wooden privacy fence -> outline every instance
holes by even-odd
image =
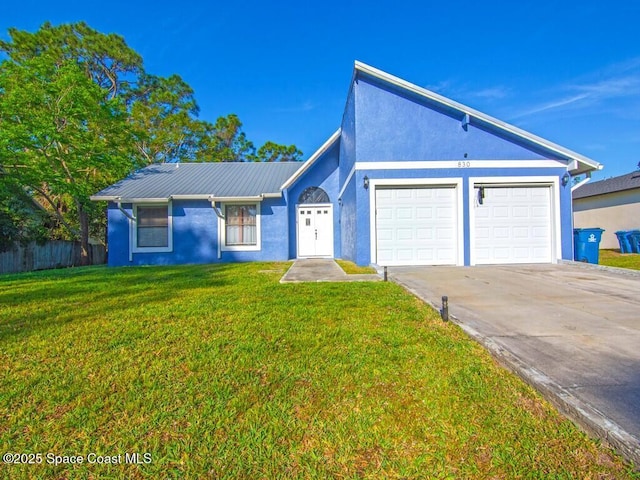
[[[51,241],[39,246],[34,242],[27,245],[15,245],[12,249],[0,253],[0,273],[13,273],[56,268],[76,266],[80,265],[80,254],[81,250],[79,242],[61,241]],[[90,245],[89,252],[89,264],[102,264],[106,263],[106,251],[104,246],[98,245]]]

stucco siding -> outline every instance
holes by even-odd
[[[356,182],[354,177],[346,186],[341,198],[342,204],[340,208],[341,247],[341,255],[344,259],[356,262],[356,253],[358,248],[356,232],[357,219],[356,206]],[[359,263],[362,265],[367,265],[370,263],[367,257],[366,261]]]
[[[574,227],[579,228],[601,228],[605,230],[601,239],[600,248],[605,249],[619,249],[619,243],[615,234],[616,231],[640,229],[640,190],[630,190],[574,200],[573,212]]]
[[[513,141],[482,129],[472,123],[463,128],[462,119],[420,99],[412,97],[405,92],[397,91],[367,79],[362,79],[356,83],[356,126],[357,134],[356,155],[358,161],[447,160],[480,159],[498,160],[503,159],[514,159],[523,160],[547,158]]]
[[[339,175],[339,182],[341,187],[346,183],[356,161],[356,121],[355,98],[355,85],[353,83],[349,92],[342,120],[341,127],[340,154]]]
[[[265,200],[260,204],[261,226],[261,235],[260,249],[253,251],[224,251],[218,252],[219,233],[218,228],[219,224],[218,219],[210,203],[204,200],[180,201],[172,201],[172,233],[173,247],[172,252],[150,253],[130,253],[131,243],[130,237],[131,231],[130,220],[112,203],[108,210],[108,262],[110,266],[143,265],[163,265],[209,263],[244,261],[267,261],[288,259],[288,230],[287,207],[283,198]],[[124,209],[132,216],[134,206],[125,203]]]
[[[129,221],[125,215],[117,208],[115,204],[109,203],[107,211],[107,224],[108,266],[123,266],[129,264],[129,250],[130,246],[129,235],[130,230]],[[132,213],[132,208],[130,204],[125,204],[122,208],[130,214]]]

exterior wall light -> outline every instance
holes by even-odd
[[[363,183],[364,189],[368,189],[369,187],[369,180],[368,176],[365,175],[364,180],[363,178]]]
[[[570,180],[570,175],[567,173],[566,173],[562,176],[561,181],[561,183],[563,187],[567,186]]]

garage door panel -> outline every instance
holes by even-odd
[[[426,264],[435,261],[435,259],[433,249],[427,248],[420,248],[416,250],[417,256],[417,258],[418,262],[422,262]]]
[[[390,219],[393,217],[393,213],[392,209],[388,208],[379,208],[377,214],[379,219]]]
[[[383,200],[387,200],[391,198],[392,196],[392,190],[386,189],[377,189],[376,191],[376,195],[377,199]]]
[[[457,264],[457,221],[456,192],[454,187],[440,187],[380,188],[376,188],[376,206],[377,210],[376,223],[377,263],[388,265],[414,265]],[[394,232],[390,237],[389,231]]]
[[[543,207],[533,207],[531,210],[531,217],[533,218],[540,219],[546,221],[549,215],[549,213],[547,209]]]
[[[398,261],[403,262],[411,262],[414,257],[414,253],[413,249],[409,248],[399,248],[395,251],[397,251],[397,257]]]
[[[445,220],[449,221],[454,216],[454,212],[452,207],[437,207],[436,210],[436,218]]]
[[[530,231],[529,227],[523,226],[525,227],[514,227],[513,230],[513,237],[519,239],[525,239],[529,237],[530,235]]]
[[[475,264],[507,263],[546,263],[551,261],[551,202],[550,187],[544,186],[485,187],[482,203],[474,205],[475,226],[474,231],[474,244]]]
[[[404,189],[400,190],[397,190],[395,195],[398,200],[411,200],[412,198],[412,193],[411,189]]]
[[[548,227],[546,226],[542,226],[540,227],[532,227],[531,230],[533,239],[534,238],[540,239],[546,241],[549,236],[550,232]]]
[[[516,218],[528,218],[530,215],[530,211],[528,207],[526,206],[514,206],[512,212],[512,216]]]
[[[447,227],[448,228],[436,228],[435,230],[436,236],[436,240],[441,241],[445,240],[453,242],[456,240],[455,229]],[[443,247],[443,250],[448,250],[449,245]]]
[[[416,207],[416,218],[419,219],[429,219],[433,218],[433,209],[430,207]]]
[[[378,233],[378,238],[379,238],[383,241],[393,241],[394,237],[393,235],[393,231],[389,229],[380,229]]]
[[[416,229],[416,238],[417,240],[428,241],[433,240],[434,236],[434,233],[432,229],[424,228],[420,228]]]
[[[400,241],[413,240],[414,235],[414,231],[411,229],[398,229],[397,232],[397,240]]]

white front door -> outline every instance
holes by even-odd
[[[314,204],[312,205],[302,205],[297,208],[298,253],[298,257],[333,257],[333,214],[332,205]]]

